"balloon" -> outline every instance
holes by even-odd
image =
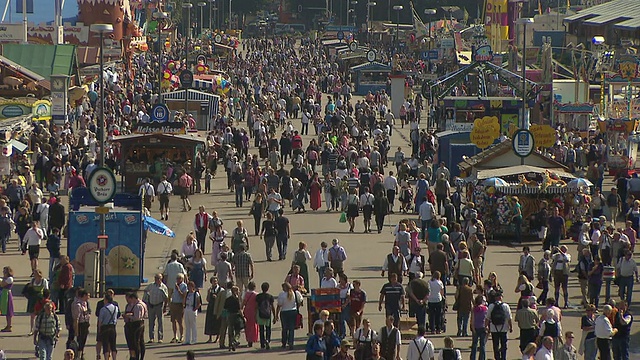
[[[174,61],[170,61],[167,65],[167,68],[171,70],[174,70],[176,67],[176,63]]]
[[[171,78],[171,72],[167,71],[166,70],[163,74],[163,78],[168,80],[169,79]]]

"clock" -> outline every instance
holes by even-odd
[[[366,53],[366,57],[369,62],[374,62],[376,59],[376,52],[374,50],[370,50]]]
[[[356,51],[358,47],[358,45],[356,41],[352,41],[349,45],[349,49],[352,51]]]
[[[214,39],[216,43],[220,43],[222,40],[222,36],[219,34],[218,33],[215,37],[215,39]]]
[[[62,79],[56,78],[58,79],[54,79],[51,84],[52,86],[52,90],[56,92],[61,92],[66,90],[65,87],[65,81]]]

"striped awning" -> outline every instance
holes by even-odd
[[[193,87],[197,89],[213,90],[213,82],[211,81],[194,79]]]
[[[217,95],[201,91],[190,89],[188,89],[188,97],[189,101],[193,101],[208,102],[208,110],[209,108],[208,118],[211,119],[215,118],[219,112],[219,107],[220,97]],[[185,100],[185,90],[178,90],[173,92],[163,93],[161,95],[164,103],[167,99],[176,100]],[[212,122],[207,120],[207,127],[209,127]],[[201,130],[212,130],[208,128],[206,129],[198,129]]]
[[[518,195],[541,194],[564,194],[568,193],[575,192],[575,190],[567,187],[550,186],[543,190],[541,187],[532,187],[512,185],[510,186],[500,186],[496,187],[496,191],[504,194],[511,195]]]

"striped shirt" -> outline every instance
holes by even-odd
[[[61,331],[61,328],[58,316],[54,312],[48,315],[44,312],[40,313],[35,321],[35,332],[37,332],[43,336],[53,337]]]
[[[351,177],[347,179],[348,187],[349,185],[349,190],[352,190],[356,189],[360,187],[360,182],[358,178],[354,177]]]

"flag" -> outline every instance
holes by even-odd
[[[412,12],[413,16],[413,29],[415,33],[416,38],[424,37],[429,35],[429,30],[427,26],[423,22],[418,15],[413,6],[413,3],[411,3]]]
[[[145,216],[143,221],[144,229],[156,234],[163,235],[171,238],[175,237],[175,232],[163,223],[160,221],[149,216]]]
[[[26,0],[26,13],[29,14],[33,14],[34,12],[34,7],[33,0]],[[17,0],[16,3],[16,13],[21,14],[23,13],[23,0]]]

